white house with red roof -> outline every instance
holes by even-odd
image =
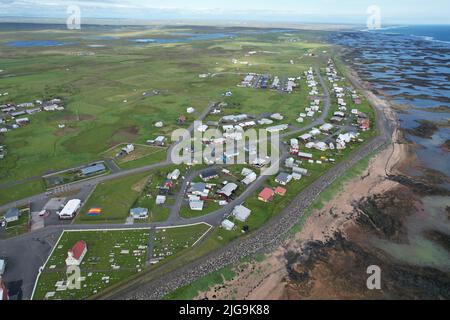
[[[68,252],[68,256],[66,260],[66,265],[69,266],[79,266],[87,252],[87,245],[85,241],[81,240],[80,239]]]

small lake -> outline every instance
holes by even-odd
[[[8,42],[4,45],[11,47],[44,47],[63,46],[76,44],[72,42],[62,42],[51,40],[22,40],[20,41],[14,41]]]
[[[184,37],[170,38],[148,38],[134,39],[130,39],[130,41],[140,44],[145,44],[156,43],[160,44],[185,42],[200,41],[213,40],[227,38],[232,38],[233,36],[232,34],[220,33],[216,33],[212,34],[179,34]]]

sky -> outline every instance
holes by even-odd
[[[365,24],[369,16],[367,9],[374,4],[380,8],[382,24],[450,24],[450,0],[444,0],[316,0],[223,0],[219,1],[205,0],[112,0],[0,0],[0,17],[41,18],[51,18],[66,19],[69,15],[67,11],[69,5],[77,5],[81,9],[81,18],[155,20],[194,20],[255,21],[306,23],[340,23]]]

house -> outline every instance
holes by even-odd
[[[179,169],[175,169],[175,170],[167,175],[167,179],[174,180],[178,180],[179,176],[180,178],[181,173]]]
[[[234,229],[235,225],[234,223],[229,220],[225,219],[227,220],[222,221],[221,225],[225,230],[230,231]]]
[[[94,164],[90,166],[83,168],[80,171],[82,176],[86,176],[99,173],[100,172],[105,171],[106,169],[105,165],[102,163],[97,163],[99,164]]]
[[[265,187],[258,196],[258,200],[268,203],[267,202],[273,201],[272,200],[275,194],[273,190],[269,188]]]
[[[140,220],[141,219],[147,219],[148,217],[148,209],[146,208],[132,208],[130,211],[130,216],[134,219]]]
[[[299,152],[298,155],[299,157],[304,159],[309,160],[313,158],[313,155],[309,153]]]
[[[280,121],[284,119],[284,117],[279,113],[274,113],[276,114],[272,114],[270,117],[274,120],[278,120]]]
[[[195,196],[194,197],[190,197],[189,201],[190,209],[194,211],[202,211],[204,206],[204,201],[199,198],[201,197]]]
[[[285,196],[287,192],[288,191],[284,188],[279,186],[275,189],[275,194],[282,196]]]
[[[330,118],[330,122],[337,123],[338,123],[342,122],[344,118],[335,116],[334,116]]]
[[[130,153],[134,152],[135,148],[133,144],[128,144],[126,147],[122,148],[122,151],[127,154],[132,154]]]
[[[80,239],[68,252],[68,256],[65,261],[67,266],[79,266],[81,263],[87,252],[87,245],[85,241],[81,240]]]
[[[24,111],[16,111],[18,112],[14,112],[10,114],[10,116],[15,118],[16,117],[21,116],[26,114],[26,112]],[[6,112],[5,109],[4,112]]]
[[[195,183],[191,185],[190,192],[193,196],[194,195],[202,197],[207,197],[209,193],[209,189],[206,188],[206,184],[202,182],[198,182],[200,183]]]
[[[156,198],[156,205],[161,205],[165,203],[167,198],[167,197],[162,195],[158,195]]]
[[[6,261],[4,259],[0,259],[0,276],[1,276],[5,273],[6,265]]]
[[[280,184],[283,185],[287,185],[292,179],[292,175],[289,174],[285,172],[281,172],[276,178],[275,181]]]
[[[20,212],[18,208],[12,208],[8,210],[4,216],[4,220],[8,223],[14,222],[19,220],[20,216]]]
[[[30,109],[26,110],[26,113],[32,115],[30,114],[34,114],[40,112],[41,112],[41,108],[32,108],[34,109]]]
[[[166,137],[162,136],[158,136],[155,140],[147,140],[147,144],[158,146],[163,146],[165,145]]]
[[[255,181],[256,181],[257,177],[257,175],[256,173],[252,171],[251,173],[247,174],[243,180],[242,181],[243,184],[248,185],[249,185]]]
[[[77,199],[73,199],[69,201],[68,201],[66,205],[64,207],[58,214],[60,219],[71,219],[75,216],[77,211],[80,209],[81,205],[81,200]]]
[[[217,170],[211,169],[210,170],[206,170],[201,173],[200,176],[203,181],[205,181],[205,182],[219,177],[219,174]]]
[[[270,133],[274,133],[282,131],[288,129],[289,126],[286,124],[281,124],[283,125],[279,125],[271,127],[266,128],[266,131]]]
[[[273,120],[272,120],[265,118],[261,118],[263,119],[258,120],[258,123],[261,125],[269,125],[273,124]]]
[[[53,104],[49,104],[51,105],[47,105],[43,107],[44,111],[53,111],[57,110],[58,106],[59,105]]]
[[[247,220],[251,213],[251,210],[241,205],[235,207],[232,213],[235,218],[239,221],[244,222]]]
[[[218,194],[226,198],[230,198],[233,194],[238,188],[238,185],[234,183],[227,183],[222,189],[217,192]]]
[[[326,151],[328,149],[328,145],[324,142],[317,142],[314,147],[316,149],[320,151]]]
[[[327,132],[328,132],[334,128],[334,126],[332,124],[327,123],[323,124],[320,128],[320,130]]]
[[[207,131],[209,127],[207,126],[209,125],[201,125],[197,127],[197,131],[201,132],[203,133]]]
[[[366,131],[370,130],[370,120],[368,119],[358,119],[358,123],[360,127],[360,128],[362,131]]]
[[[301,141],[302,140],[304,142],[306,142],[310,140],[311,138],[312,140],[312,135],[310,134],[304,134],[299,137]]]
[[[16,124],[21,125],[25,125],[30,123],[30,122],[29,118],[26,117],[22,118],[16,119]]]
[[[294,172],[292,174],[293,179],[297,181],[301,180],[302,179],[302,175],[298,173]]]

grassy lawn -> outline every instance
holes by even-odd
[[[64,232],[48,261],[39,279],[33,299],[38,300],[45,299],[46,294],[52,291],[55,295],[51,299],[78,300],[85,299],[141,271],[146,267],[147,255],[147,247],[149,240],[149,230],[100,231]],[[67,256],[67,252],[78,240],[84,240],[87,244],[88,250],[80,267],[82,280],[80,289],[64,290],[58,291],[56,284],[59,281],[67,281],[65,260]]]
[[[103,153],[102,152],[102,156],[106,158],[110,158],[114,159],[119,166],[128,164],[132,162],[136,162],[142,159],[146,159],[148,162],[148,164],[151,164],[151,159],[157,159],[160,157],[155,154],[161,153],[165,155],[167,148],[161,148],[149,146],[141,145],[134,145],[135,149],[131,154],[122,156],[120,157],[116,157],[119,152],[127,145],[125,144],[121,144]],[[133,165],[129,165],[128,168],[131,166]]]
[[[188,204],[182,206],[180,212],[180,216],[184,218],[192,218],[206,215],[213,212],[218,210],[221,208],[217,202],[211,201],[205,201],[204,203],[204,207],[202,211],[197,211],[191,210]]]
[[[111,180],[98,185],[93,193],[76,218],[75,223],[83,224],[90,223],[94,224],[103,223],[124,223],[129,214],[130,209],[141,193],[144,189],[149,177],[149,173],[148,173],[131,176],[119,179]],[[98,216],[94,217],[86,215],[91,208],[98,208],[102,208],[102,213]]]
[[[45,191],[44,184],[42,180],[37,180],[28,182],[10,187],[4,189],[0,189],[0,205],[9,203],[32,196],[36,195]]]
[[[130,169],[146,166],[166,160],[167,156],[167,154],[166,149],[163,149],[159,148],[159,149],[153,152],[152,153],[138,159],[118,164],[120,168],[125,170]]]
[[[169,228],[156,230],[154,241],[153,258],[161,261],[169,257],[174,256],[184,250],[189,248],[198,241],[201,236],[210,229],[210,226],[202,223],[190,226],[178,228]]]
[[[168,199],[166,205],[164,206],[157,206],[155,201],[159,191],[158,187],[163,185],[167,177],[168,173],[174,170],[177,166],[170,166],[153,170],[147,173],[140,174],[112,180],[99,184],[76,218],[74,223],[83,224],[90,223],[94,224],[105,223],[124,223],[129,214],[130,209],[136,207],[143,207],[149,209],[149,218],[146,220],[135,221],[139,223],[152,222],[159,222],[167,220],[169,213],[169,208],[166,206],[170,205],[172,200]],[[102,213],[98,216],[94,217],[86,215],[91,208],[102,208]],[[182,184],[180,179],[174,182],[172,193],[175,194]],[[180,167],[180,170],[184,175],[185,169]]]

